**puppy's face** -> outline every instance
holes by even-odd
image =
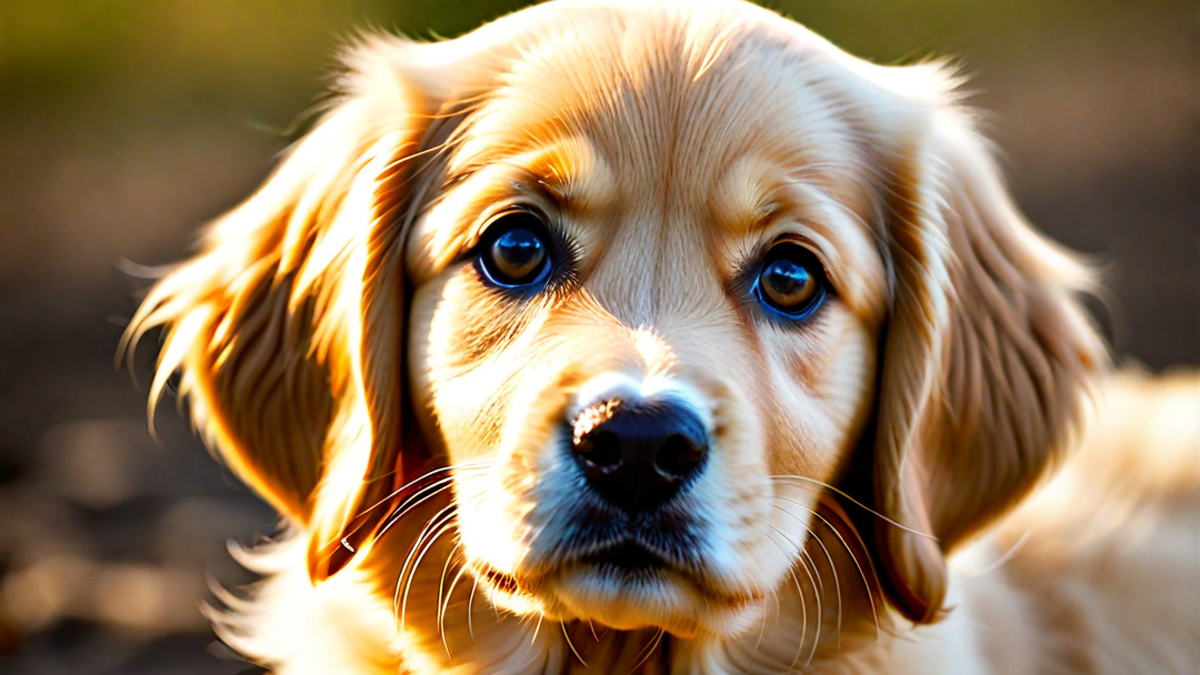
[[[820,560],[865,581],[871,602],[846,611],[874,615],[877,596],[916,623],[936,620],[946,592],[945,555],[1021,497],[1065,446],[1084,376],[1103,361],[1103,350],[1071,296],[1090,274],[1031,230],[1009,199],[950,77],[936,66],[885,68],[860,62],[789,21],[744,2],[561,2],[526,9],[457,40],[431,44],[372,37],[348,51],[339,99],[257,194],[214,224],[200,253],[159,282],[135,316],[128,337],[169,324],[153,395],[177,368],[197,425],[236,472],[284,514],[307,541],[308,574],[318,582],[350,565],[382,598],[419,565],[432,540],[452,531],[473,584],[466,603],[469,633],[476,588],[510,613],[626,629],[657,628],[758,654],[760,642],[736,642],[772,605],[780,619],[762,651],[783,671],[794,665],[792,641],[827,619],[819,608],[809,620],[803,598],[821,593]],[[420,534],[394,526],[445,485],[453,497]],[[418,633],[445,638],[445,602],[435,575],[436,606]],[[517,654],[512,630],[496,613],[495,653]],[[833,576],[839,619],[845,592]],[[458,556],[445,552],[442,582]]]
[[[454,472],[457,524],[470,568],[498,605],[520,612],[539,611],[555,619],[587,619],[618,628],[661,627],[678,634],[728,632],[744,625],[797,561],[817,497],[856,443],[873,394],[877,338],[886,298],[884,264],[870,228],[876,206],[850,126],[831,113],[827,94],[799,79],[739,71],[756,57],[752,45],[733,45],[735,54],[703,63],[702,45],[633,28],[622,37],[637,48],[623,61],[616,36],[575,48],[563,43],[517,67],[507,83],[464,122],[439,182],[447,187],[422,211],[407,244],[407,267],[416,287],[409,319],[409,360],[415,406]]]

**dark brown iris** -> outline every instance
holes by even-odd
[[[804,247],[789,242],[773,247],[761,269],[757,283],[758,292],[762,301],[774,309],[790,316],[806,316],[818,307],[825,296],[823,271],[814,254]]]
[[[504,228],[483,251],[482,262],[487,275],[496,283],[506,286],[523,286],[539,280],[547,266],[548,259],[547,244],[539,221],[533,214],[518,212],[503,217],[491,226]]]

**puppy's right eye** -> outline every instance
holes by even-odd
[[[536,215],[527,211],[514,211],[500,216],[490,224],[479,258],[480,268],[489,281],[499,286],[511,288],[528,286],[545,281],[550,268],[549,243],[544,225]]]

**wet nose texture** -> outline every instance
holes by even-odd
[[[572,449],[576,461],[591,487],[609,502],[631,514],[649,511],[670,500],[688,480],[700,472],[708,450],[707,434],[700,419],[684,405],[670,401],[631,404],[608,402],[585,410],[575,421]]]

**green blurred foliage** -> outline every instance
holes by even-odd
[[[243,142],[279,143],[293,136],[295,125],[321,96],[339,46],[359,30],[391,31],[422,39],[457,36],[530,2],[519,0],[0,0],[0,122],[9,140],[1,139],[0,156],[13,154],[13,139],[38,136],[40,145],[25,145],[25,157],[54,148],[61,152],[103,148],[110,162],[136,151],[150,152],[165,139],[200,136],[200,129],[241,129]],[[944,54],[959,58],[974,73],[991,75],[1005,70],[1053,77],[1067,72],[1061,65],[1084,54],[1119,48],[1106,43],[1080,49],[1079,40],[1098,42],[1162,30],[1164,16],[1177,16],[1188,31],[1197,18],[1191,0],[759,0],[772,9],[797,20],[856,55],[882,62],[911,61]],[[1068,35],[1074,46],[1058,45]],[[998,80],[983,78],[984,88]]]
[[[528,3],[515,0],[3,0],[0,4],[0,114],[37,109],[82,96],[127,101],[187,102],[185,107],[236,100],[251,110],[298,103],[313,94],[339,40],[359,28],[389,29],[420,37],[454,36]],[[1162,9],[1162,4],[1184,7],[1184,0],[785,0],[768,0],[764,4],[796,19],[858,55],[888,62],[947,52],[965,55],[1005,44],[1019,49],[1019,38],[1043,27],[1059,26],[1101,11]]]
[[[207,96],[238,91],[237,96],[266,101],[313,87],[320,73],[331,65],[330,57],[338,43],[359,28],[390,29],[426,37],[457,34],[519,6],[522,2],[487,0],[460,2],[361,0],[5,0],[0,3],[0,109],[11,110],[84,94],[158,98]]]

